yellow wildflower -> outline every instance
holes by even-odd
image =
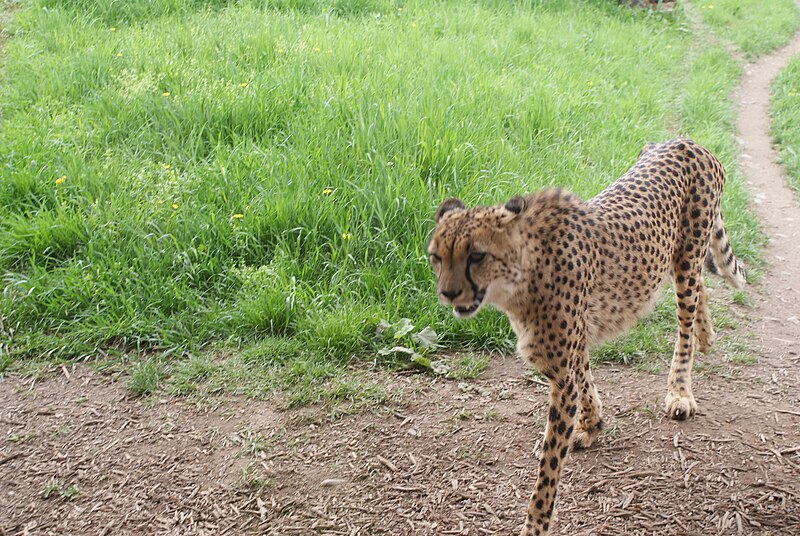
[[[245,216],[244,215],[240,213],[236,213],[235,215],[234,213],[232,217],[235,219],[241,219]]]
[[[177,203],[173,203],[171,206],[172,209],[175,210],[179,208],[179,205]]]
[[[164,91],[162,95],[166,97],[166,96],[170,96],[170,92],[168,91]]]
[[[350,233],[342,233],[342,239],[345,240],[351,240],[352,238],[352,234]]]
[[[116,55],[116,57],[122,57],[123,55],[123,53],[121,52],[117,52]]]
[[[587,86],[592,87],[594,84],[594,82],[590,80],[586,82]]]
[[[325,188],[322,193],[324,194],[322,195],[331,195],[333,191],[333,189],[328,187],[329,188]]]
[[[114,32],[118,29],[115,27],[111,27],[109,30],[109,31]]]
[[[67,176],[63,175],[62,176],[56,179],[55,182],[56,185],[59,185],[65,182]]]
[[[244,88],[248,86],[250,84],[247,82],[243,82],[238,85],[243,88]]]

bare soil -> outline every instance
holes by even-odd
[[[525,377],[525,367],[516,357],[496,357],[481,379],[461,383],[427,376],[369,372],[401,401],[337,418],[324,408],[283,409],[282,400],[259,401],[228,397],[197,406],[187,399],[143,400],[131,397],[120,383],[86,365],[66,366],[42,378],[6,377],[0,381],[0,535],[347,534],[471,535],[516,533],[534,482],[546,400],[546,387]],[[595,372],[609,425],[600,442],[589,450],[571,453],[560,489],[556,534],[621,535],[800,534],[800,362],[796,343],[800,313],[799,209],[784,181],[768,136],[768,82],[791,55],[800,52],[800,36],[788,47],[749,66],[738,95],[741,162],[753,190],[753,205],[771,239],[765,251],[768,267],[760,285],[752,290],[755,306],[734,309],[734,313],[753,320],[738,331],[758,353],[758,363],[741,366],[719,351],[699,357],[694,389],[700,412],[688,422],[672,422],[661,412],[667,373],[651,374],[618,365],[602,365]]]

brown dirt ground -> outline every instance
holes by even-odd
[[[86,365],[65,367],[42,378],[6,377],[0,381],[0,535],[269,534],[367,535],[372,534],[516,534],[535,477],[546,399],[546,387],[525,377],[525,367],[515,357],[496,357],[481,379],[462,383],[425,376],[367,372],[401,400],[373,410],[336,418],[320,407],[284,411],[280,400],[258,401],[229,397],[198,407],[186,399],[144,401],[130,397],[124,387]],[[800,37],[789,47],[748,67],[739,95],[742,164],[751,181],[755,206],[771,239],[765,254],[769,265],[750,308],[735,308],[733,313],[756,319],[737,334],[758,350],[757,365],[734,364],[721,351],[700,357],[694,391],[701,409],[693,420],[679,423],[667,419],[660,410],[667,378],[621,366],[603,365],[595,371],[609,426],[598,445],[571,455],[560,489],[556,534],[617,535],[800,534],[800,356],[797,349],[800,260],[797,254],[799,210],[784,182],[767,134],[768,81],[791,54],[800,52]]]

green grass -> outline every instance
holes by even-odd
[[[800,24],[800,11],[793,0],[703,0],[694,4],[704,22],[710,26],[720,38],[733,43],[749,58],[767,53],[786,43]]]
[[[235,485],[238,488],[245,491],[259,491],[271,487],[273,481],[264,477],[260,469],[256,468],[255,464],[251,462],[247,464],[240,469],[239,477]]]
[[[728,362],[740,365],[752,365],[758,363],[758,357],[751,347],[737,338],[732,338],[726,341],[722,349],[724,357]]]
[[[621,362],[627,364],[635,362],[648,362],[657,357],[670,358],[675,341],[675,335],[677,328],[673,295],[671,291],[664,291],[653,313],[643,320],[630,332],[619,338],[601,346],[594,351],[592,357],[592,362]]]
[[[45,500],[53,496],[57,496],[63,500],[69,501],[75,498],[79,493],[79,488],[77,484],[72,484],[68,486],[65,483],[58,479],[52,479],[44,488],[42,492],[42,496]]]
[[[585,198],[594,195],[627,169],[644,142],[684,133],[709,146],[731,170],[734,154],[729,93],[740,71],[724,50],[686,32],[682,16],[633,11],[604,0],[565,1],[301,0],[268,1],[132,0],[32,0],[18,9],[4,54],[0,93],[0,264],[4,290],[0,299],[5,369],[9,359],[94,357],[98,352],[158,355],[133,366],[129,387],[142,396],[163,388],[180,395],[223,388],[258,396],[285,388],[293,405],[323,400],[380,401],[391,395],[377,385],[362,386],[342,368],[354,357],[397,365],[396,358],[375,353],[397,343],[378,328],[410,319],[416,328],[400,343],[422,353],[432,350],[412,337],[430,326],[442,347],[508,351],[514,346],[506,319],[489,310],[474,321],[458,322],[436,300],[424,250],[436,205],[446,196],[458,195],[470,203],[492,203],[549,185],[564,185]],[[757,254],[760,239],[737,174],[731,172],[723,207],[737,254],[749,260]],[[614,351],[624,360],[651,329],[645,324]],[[200,355],[238,353],[222,363]]]
[[[773,84],[771,109],[772,121],[772,135],[780,150],[780,158],[787,172],[790,186],[800,193],[800,131],[797,127],[800,123],[800,58],[794,58],[785,69],[781,71]]]
[[[146,396],[152,394],[158,390],[161,384],[163,379],[167,374],[166,366],[154,359],[147,359],[134,364],[131,368],[127,384],[127,389],[134,394],[140,396]]]
[[[465,380],[478,378],[489,366],[490,356],[483,354],[466,354],[456,358],[451,362],[450,367],[446,375],[448,378],[456,380]]]
[[[134,394],[144,396],[158,392],[174,396],[185,396],[201,405],[213,400],[221,393],[238,394],[253,398],[282,398],[284,407],[294,407],[322,403],[330,407],[332,417],[396,399],[401,393],[399,389],[394,389],[367,375],[365,371],[346,367],[345,363],[305,349],[296,339],[266,337],[239,351],[228,348],[219,348],[181,360],[150,360],[131,364],[127,387]],[[213,361],[209,355],[216,355]]]

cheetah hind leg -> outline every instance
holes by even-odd
[[[698,287],[698,296],[697,315],[694,322],[693,337],[694,349],[705,354],[710,351],[715,341],[716,337],[710,317],[708,303],[708,296],[705,288],[701,280]]]
[[[583,371],[576,375],[581,391],[581,412],[579,421],[575,429],[572,439],[571,446],[573,450],[578,450],[590,447],[600,434],[604,423],[602,417],[602,405],[600,401],[599,395],[594,384],[592,375],[590,370],[584,367]]]

